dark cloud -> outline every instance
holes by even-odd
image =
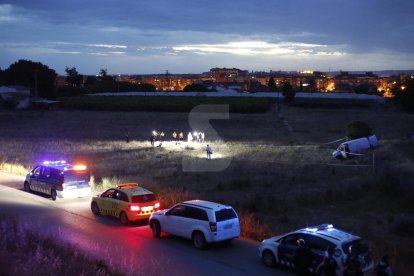
[[[132,49],[146,47],[154,49],[171,48],[178,45],[201,44],[217,44],[237,41],[256,40],[277,43],[286,41],[309,44],[317,44],[331,46],[330,51],[341,50],[353,54],[370,54],[376,52],[384,52],[412,56],[414,39],[414,17],[410,15],[414,8],[414,0],[320,0],[258,1],[244,0],[212,1],[180,0],[123,0],[119,1],[109,0],[76,0],[66,1],[44,0],[20,0],[0,1],[0,34],[4,43],[30,43],[63,41],[81,44],[95,43],[128,45],[128,53],[132,54]]]

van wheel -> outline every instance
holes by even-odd
[[[129,221],[127,216],[125,212],[121,212],[120,215],[120,220],[122,224],[127,224]]]
[[[51,198],[54,202],[56,200],[57,196],[56,190],[52,189],[51,192]]]
[[[150,227],[152,231],[152,233],[155,238],[159,238],[161,233],[161,229],[160,225],[158,221],[151,221],[150,223]]]
[[[24,190],[29,193],[31,192],[30,186],[28,182],[24,182]]]
[[[100,211],[97,203],[96,202],[92,202],[91,205],[91,209],[93,214],[95,215],[99,215],[100,213]]]
[[[194,232],[192,237],[193,245],[195,248],[199,249],[203,249],[205,246],[206,245],[206,241],[203,233],[198,231]]]
[[[275,257],[273,253],[269,250],[265,250],[262,255],[262,260],[263,262],[266,266],[271,267],[275,265]]]

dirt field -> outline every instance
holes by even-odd
[[[271,233],[279,234],[309,225],[316,225],[328,222],[361,236],[370,242],[376,257],[386,252],[390,255],[398,276],[414,270],[414,265],[410,260],[414,253],[414,148],[414,115],[383,107],[326,109],[318,108],[298,108],[282,105],[279,109],[275,106],[265,114],[231,114],[228,120],[210,120],[214,130],[207,125],[200,125],[198,130],[206,132],[206,144],[164,142],[162,147],[152,147],[148,141],[152,130],[163,130],[168,141],[173,131],[183,131],[185,135],[191,130],[188,113],[114,112],[63,111],[0,111],[0,161],[18,163],[28,166],[47,158],[67,158],[71,160],[87,162],[96,182],[112,178],[122,181],[138,181],[144,186],[159,193],[167,206],[178,200],[198,198],[226,203],[234,206],[243,216],[246,236],[260,239]],[[363,156],[342,162],[331,158],[331,153],[338,143],[327,145],[322,144],[344,137],[345,125],[354,120],[361,120],[369,124],[380,139],[381,146],[373,152],[369,151]],[[214,152],[212,160],[206,160],[204,149],[207,143],[211,144]],[[376,165],[364,167],[343,167],[330,164],[347,165]],[[125,140],[126,131],[132,139],[129,144]]]

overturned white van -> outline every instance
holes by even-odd
[[[344,159],[365,149],[373,148],[379,145],[377,137],[373,134],[372,136],[360,138],[352,140],[351,140],[341,143],[335,151],[333,151],[332,156],[335,158]]]

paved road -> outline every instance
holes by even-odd
[[[0,172],[0,209],[16,216],[29,227],[43,233],[71,243],[85,253],[106,259],[112,266],[130,275],[229,275],[292,275],[284,270],[273,268],[268,268],[263,265],[257,255],[258,242],[240,238],[229,244],[220,244],[214,245],[203,251],[193,248],[191,242],[177,237],[166,235],[159,239],[153,238],[149,227],[143,223],[124,226],[117,220],[112,218],[103,216],[95,217],[89,209],[90,199],[58,199],[54,202],[42,195],[26,193],[22,189],[23,177]]]

